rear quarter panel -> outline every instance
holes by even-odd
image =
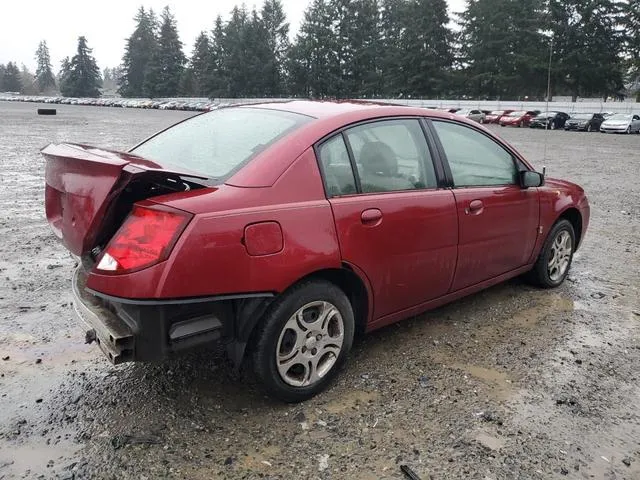
[[[117,277],[91,273],[86,286],[103,293],[129,298],[179,298],[255,292],[281,292],[301,278],[320,269],[341,267],[340,254],[331,207],[325,197],[323,186],[313,150],[308,148],[271,187],[257,188],[244,188],[228,186],[191,192],[183,196],[157,197],[153,201],[196,213],[167,261],[145,270]],[[263,256],[250,256],[243,240],[245,226],[261,222],[278,222],[283,232],[283,248],[280,252]]]

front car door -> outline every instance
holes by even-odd
[[[520,187],[519,172],[522,167],[509,150],[485,133],[460,123],[433,119],[430,123],[433,129],[455,195],[459,225],[459,244],[457,265],[452,292],[504,274],[527,264],[531,257],[538,233],[539,213],[539,194],[536,188],[524,189]]]
[[[343,261],[363,271],[372,287],[374,304],[373,320],[376,320],[446,294],[452,282],[456,264],[457,232],[456,203],[452,191],[446,188],[439,188],[435,162],[427,144],[420,119],[414,118],[380,120],[357,125],[340,132],[320,143],[316,150],[328,197],[332,207]]]

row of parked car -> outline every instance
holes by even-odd
[[[152,109],[171,110],[207,111],[220,106],[220,102],[180,100],[160,100],[138,99],[108,98],[80,98],[62,97],[18,96],[12,95],[10,96],[0,96],[0,101],[34,102],[52,104],[80,105],[112,107]]]
[[[568,114],[564,112],[554,111],[543,112],[539,110],[492,110],[449,108],[432,108],[446,111],[481,123],[492,124],[498,124],[503,127],[511,126],[550,129],[580,130],[589,132],[594,131],[600,131],[606,133],[640,133],[640,115],[624,113],[576,113]],[[9,95],[0,97],[0,101],[36,102],[40,103],[80,105],[170,110],[207,111],[227,105],[223,103],[211,101],[131,99],[115,98],[83,98],[28,96]]]
[[[559,129],[591,132],[598,131],[605,133],[640,133],[640,115],[631,113],[614,113],[610,112],[598,113],[576,113],[568,114],[564,112],[554,111],[543,112],[538,110],[523,111],[513,110],[502,110],[490,111],[452,108],[447,111],[476,121],[480,123],[497,124],[503,127],[511,126],[550,129]]]

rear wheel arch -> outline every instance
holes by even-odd
[[[363,280],[360,276],[350,265],[343,263],[342,268],[335,268],[319,270],[312,273],[298,280],[291,288],[300,283],[314,279],[319,279],[327,281],[339,287],[345,294],[349,300],[353,308],[356,331],[356,335],[360,335],[364,333],[369,319],[370,308],[369,295],[368,290]]]
[[[364,335],[369,318],[370,310],[369,293],[364,281],[349,264],[343,264],[342,268],[330,268],[315,271],[299,279],[278,294],[275,298],[265,299],[251,313],[254,317],[248,324],[241,322],[245,327],[243,338],[236,338],[236,343],[241,349],[233,354],[234,364],[239,365],[246,354],[246,347],[250,350],[257,340],[260,324],[275,299],[302,284],[314,280],[322,280],[330,282],[342,290],[349,300],[353,310],[355,323],[355,332],[356,336]]]

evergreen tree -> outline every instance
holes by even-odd
[[[46,92],[55,89],[55,80],[52,69],[49,51],[46,43],[43,39],[40,43],[36,52],[37,67],[36,72],[36,80],[39,93],[40,92]]]
[[[188,66],[182,72],[179,84],[178,91],[179,96],[186,97],[190,97],[199,96],[196,92],[195,77],[195,73],[192,67]]]
[[[36,95],[40,93],[38,87],[35,76],[28,69],[25,64],[22,64],[21,73],[21,84],[22,86],[21,93],[27,95]]]
[[[623,89],[623,63],[620,55],[623,49],[624,35],[620,27],[623,23],[622,15],[622,4],[614,0],[594,0],[587,2],[580,0],[549,0],[549,11],[554,40],[555,76],[561,87],[567,88],[575,101],[578,96],[602,95],[605,99],[610,94],[619,95]]]
[[[10,92],[21,92],[22,90],[21,72],[17,66],[14,62],[8,62],[4,68],[3,83],[3,90]]]
[[[101,78],[99,69],[94,58],[91,54],[92,50],[88,47],[86,38],[83,35],[78,38],[77,54],[72,57],[71,62],[63,61],[62,79],[60,85],[61,92],[64,96],[79,97],[96,97],[100,96]]]
[[[224,49],[225,39],[225,27],[221,16],[219,14],[216,19],[214,28],[212,32],[210,48],[210,55],[208,63],[206,83],[206,90],[208,95],[213,98],[226,96],[228,93],[228,84],[227,75],[225,67],[225,53]]]
[[[467,79],[465,90],[473,94],[487,98],[515,98],[526,91],[532,94],[540,94],[546,79],[544,66],[548,51],[541,31],[544,26],[543,0],[468,0],[466,10],[461,16],[462,31],[460,40],[462,61],[466,67],[463,73]]]
[[[444,90],[449,79],[450,72],[453,62],[453,54],[451,50],[452,40],[452,32],[448,29],[449,17],[447,11],[447,5],[445,0],[411,0],[406,6],[407,11],[404,16],[406,23],[406,27],[402,42],[402,48],[405,53],[402,57],[401,67],[405,74],[405,86],[407,95],[416,96],[436,96]]]
[[[245,95],[249,71],[247,61],[247,47],[246,42],[248,26],[248,14],[244,4],[241,8],[237,6],[233,8],[230,19],[225,28],[222,44],[223,54],[223,62],[226,80],[227,93],[229,97],[241,97]]]
[[[179,38],[175,19],[168,6],[163,9],[161,16],[161,23],[159,32],[157,49],[153,53],[150,61],[145,72],[144,89],[145,95],[149,97],[170,97],[178,94],[181,77],[186,61],[182,48],[183,45]]]
[[[382,83],[381,87],[385,96],[395,97],[404,93],[404,89],[403,85],[407,83],[403,70],[403,59],[404,55],[403,46],[403,40],[405,29],[407,9],[406,6],[406,0],[381,0],[380,7],[380,14],[381,52],[379,52],[379,57],[382,79]]]
[[[141,5],[135,18],[136,23],[136,27],[132,35],[127,39],[123,61],[123,68],[122,75],[117,79],[119,84],[119,93],[126,97],[142,97],[144,93],[144,88],[145,74],[148,68],[152,55],[157,49],[158,44],[157,33],[157,21],[152,9],[147,13]]]
[[[340,59],[339,55],[340,45],[336,37],[333,26],[336,15],[335,4],[331,4],[326,0],[314,0],[305,12],[302,24],[290,57],[289,66],[293,89],[296,94],[320,98],[340,94],[341,72]]]
[[[286,16],[282,4],[280,0],[265,0],[261,12],[261,17],[266,35],[266,44],[268,48],[268,56],[267,63],[264,65],[263,72],[265,83],[265,90],[264,95],[279,95],[283,93],[286,87],[285,64],[289,47],[289,42],[288,38],[289,30],[289,24],[286,20]]]
[[[185,74],[191,77],[192,90],[192,94],[200,97],[208,95],[208,84],[210,72],[211,47],[209,38],[205,32],[201,32],[196,40],[189,68],[185,70]]]
[[[4,92],[5,91],[4,84],[4,77],[6,69],[5,65],[4,64],[0,64],[0,92]]]
[[[253,9],[247,22],[243,39],[246,62],[246,82],[242,96],[257,97],[273,96],[277,87],[273,82],[274,78],[273,73],[276,68],[276,59],[274,53],[265,40],[268,36],[268,32],[264,23],[257,11]]]

